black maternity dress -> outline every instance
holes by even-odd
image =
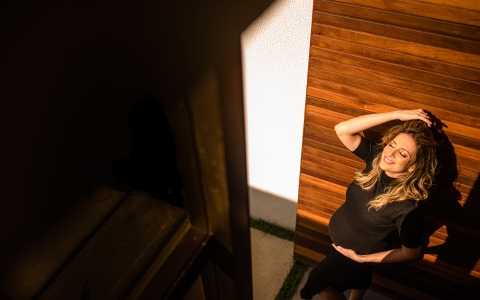
[[[394,179],[382,172],[381,178],[375,187],[368,191],[364,190],[353,181],[349,186],[346,193],[346,200],[332,216],[328,228],[330,237],[335,244],[355,251],[360,254],[368,254],[390,250],[390,236],[393,231],[398,231],[402,245],[409,248],[417,248],[422,244],[423,217],[417,201],[409,200],[393,202],[378,211],[374,209],[368,209],[367,203],[377,195],[383,193],[385,189]],[[333,248],[332,248],[325,258],[312,270],[307,281],[300,294],[303,299],[310,299],[326,288],[331,286],[343,292],[348,289],[367,289],[371,283],[375,263],[359,263],[344,256]],[[371,170],[373,159],[383,150],[368,139],[362,138],[360,145],[352,152],[366,162],[365,173]]]

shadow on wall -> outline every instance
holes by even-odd
[[[276,224],[282,227],[290,229],[294,229],[295,227],[297,203],[287,199],[258,189],[250,186],[249,189],[250,215],[255,218],[259,218]]]
[[[480,227],[478,220],[480,209],[480,184],[478,180],[459,175],[457,156],[453,145],[443,130],[446,125],[433,115],[429,114],[436,127],[435,138],[439,144],[437,148],[438,169],[435,178],[434,186],[427,201],[421,203],[425,216],[423,250],[424,260],[398,265],[381,264],[377,267],[375,273],[387,278],[400,282],[412,288],[442,299],[478,299],[480,282],[478,278],[478,268],[477,263],[480,257],[480,241],[479,237]],[[462,195],[458,189],[462,183],[466,187],[474,187],[469,191],[463,191],[469,195],[465,202],[461,205]],[[393,239],[394,247],[400,247],[398,236],[394,234]],[[412,278],[400,274],[406,271]]]
[[[452,277],[456,276],[461,278],[470,287],[465,290],[467,296],[475,295],[480,296],[478,287],[480,283],[478,279],[478,271],[475,267],[480,257],[480,238],[477,234],[480,230],[479,216],[480,204],[479,200],[480,190],[480,184],[478,177],[473,185],[473,179],[460,176],[454,147],[447,136],[443,134],[438,150],[439,171],[435,179],[435,185],[425,206],[426,221],[425,226],[425,235],[429,237],[426,241],[423,249],[426,254],[432,254],[436,256],[434,268],[451,271]],[[462,193],[456,188],[462,184],[472,187],[465,202],[461,205]],[[446,235],[444,244],[436,242],[435,232]],[[439,119],[432,116],[434,123],[441,132],[444,126]],[[477,273],[477,279],[471,276],[473,272]],[[472,285],[467,283],[468,281],[477,282]],[[443,293],[438,296],[445,297]]]
[[[114,175],[124,183],[135,188],[148,192],[157,198],[179,207],[183,207],[182,186],[182,180],[177,167],[175,148],[175,144],[169,121],[166,116],[159,102],[153,98],[147,97],[142,97],[134,106],[130,114],[130,121],[132,129],[135,135],[135,139],[128,158],[114,161],[112,167]]]

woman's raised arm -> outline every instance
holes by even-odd
[[[417,109],[413,110],[406,110],[364,115],[345,121],[338,123],[335,127],[336,134],[349,151],[355,150],[359,145],[361,141],[360,132],[375,126],[394,120],[408,121],[409,120],[419,119],[425,121],[430,127],[431,122],[427,113],[421,109]]]

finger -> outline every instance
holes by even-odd
[[[417,114],[418,115],[422,117],[425,117],[429,115],[424,111],[420,109],[419,113],[418,111]]]
[[[422,109],[418,109],[417,111],[418,111],[417,115],[419,116],[419,119],[427,123],[428,126],[430,127],[432,123],[430,120],[430,117],[427,112]]]

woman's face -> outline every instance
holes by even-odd
[[[408,172],[413,170],[415,167],[415,165],[411,163],[413,162],[416,149],[416,143],[410,135],[404,133],[400,133],[388,144],[384,148],[382,154],[382,158],[380,162],[380,167],[389,177],[396,178],[400,177]]]

